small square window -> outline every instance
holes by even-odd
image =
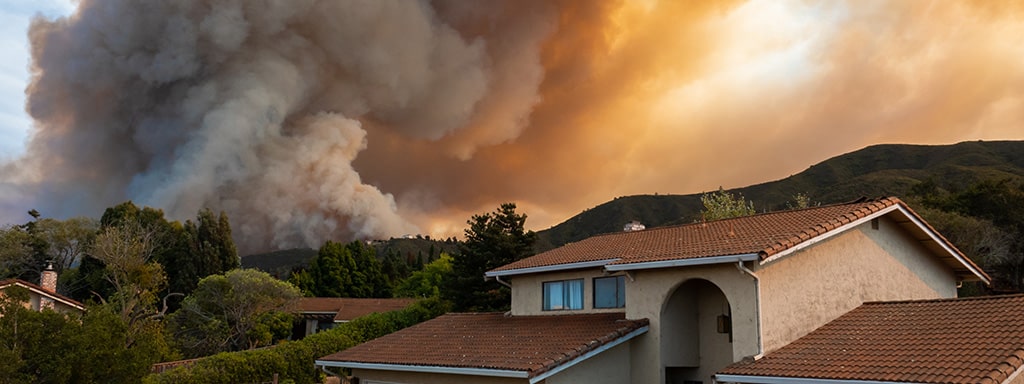
[[[578,310],[583,308],[583,279],[576,279],[574,280],[568,280],[548,282],[543,282],[543,310],[547,311],[560,310]]]
[[[594,308],[624,308],[625,304],[625,295],[624,276],[615,276],[611,277],[593,278],[594,290]]]

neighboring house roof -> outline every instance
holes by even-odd
[[[896,197],[873,200],[862,200],[850,203],[767,213],[735,218],[595,236],[508,264],[487,272],[488,277],[591,267],[604,267],[609,270],[622,270],[745,261],[768,261],[788,254],[881,216],[888,215],[951,267],[961,279],[989,282],[990,278],[977,266]]]
[[[417,300],[410,298],[391,298],[387,299],[373,298],[334,298],[317,297],[313,298],[300,298],[298,305],[299,314],[318,315],[327,315],[336,322],[347,321],[373,313],[386,312],[403,309]]]
[[[623,313],[509,317],[501,313],[453,313],[413,326],[317,360],[317,365],[340,367],[527,378],[536,383],[564,369],[647,331],[648,320],[625,320]]]
[[[759,360],[736,363],[720,371],[717,376],[719,382],[766,383],[826,382],[830,380],[932,383],[1002,383],[1012,376],[1020,375],[1024,364],[1024,295],[970,298],[866,303],[792,343],[768,354]]]
[[[31,292],[47,297],[55,301],[79,310],[84,311],[85,309],[83,304],[75,300],[60,294],[48,290],[38,285],[19,279],[9,279],[5,280],[0,280],[0,291],[11,286],[19,286],[27,289]]]

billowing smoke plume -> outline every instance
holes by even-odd
[[[416,231],[437,236],[460,235],[468,217],[513,200],[529,218],[531,229],[542,229],[619,195],[647,193],[696,193],[783,178],[830,157],[877,143],[942,144],[968,140],[1024,139],[1024,17],[1020,0],[886,2],[778,0],[721,1],[531,0],[362,0],[83,0],[76,15],[62,21],[37,20],[31,31],[35,76],[28,106],[36,124],[26,157],[0,168],[0,215],[37,208],[46,215],[98,214],[101,209],[125,199],[163,208],[175,219],[190,217],[202,206],[228,211],[240,244],[248,249],[318,244],[324,240],[399,235]]]
[[[368,144],[367,125],[415,140],[433,141],[465,132],[457,144],[441,150],[461,158],[469,158],[477,148],[514,138],[524,126],[542,78],[538,44],[552,30],[554,14],[536,6],[516,24],[483,26],[481,33],[459,33],[452,24],[487,21],[473,3],[447,8],[448,21],[427,1],[268,0],[264,1],[183,0],[179,1],[83,0],[72,17],[56,20],[35,20],[30,30],[34,76],[29,92],[28,108],[37,125],[26,158],[5,166],[5,194],[30,194],[53,215],[99,209],[125,199],[165,209],[171,218],[189,217],[203,207],[227,210],[244,248],[315,246],[330,238],[377,238],[418,232],[416,227],[398,214],[394,196],[364,182],[351,163]],[[488,34],[502,36],[490,42]]]

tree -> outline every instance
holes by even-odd
[[[188,262],[179,268],[172,285],[171,290],[176,292],[189,293],[195,288],[201,278],[214,274],[219,274],[240,267],[240,260],[231,236],[231,230],[227,214],[222,211],[216,218],[211,210],[205,209],[199,211],[196,222],[186,221],[184,225],[184,236],[188,251]]]
[[[6,227],[0,228],[0,279],[23,276],[30,270],[34,268],[32,260],[30,258],[30,251],[27,245],[29,235],[21,225],[12,225]]]
[[[154,362],[176,358],[163,339],[163,333],[159,324],[152,324],[143,338],[134,338],[129,335],[129,328],[115,313],[102,306],[90,306],[84,316],[59,313],[49,309],[34,311],[27,308],[25,304],[29,299],[27,291],[17,287],[7,290],[0,298],[0,363],[0,383],[60,382],[79,383],[140,382]]]
[[[821,203],[816,203],[812,201],[810,197],[806,194],[802,193],[798,193],[793,196],[792,201],[787,202],[788,209],[800,209],[809,208],[813,206],[819,206]],[[752,209],[752,203],[751,206]]]
[[[292,318],[290,314],[300,295],[299,290],[290,284],[276,279],[264,272],[250,269],[235,269],[224,274],[210,275],[200,281],[195,291],[184,300],[180,309],[169,317],[168,327],[174,335],[183,352],[190,357],[206,356],[217,352],[250,349],[271,344],[275,340],[287,337],[291,330]]]
[[[305,274],[293,274],[292,282],[299,284],[299,288],[308,296],[325,297],[353,297],[357,298],[380,297],[390,297],[390,285],[373,248],[366,246],[361,241],[355,241],[344,245],[336,242],[327,241],[321,248]]]
[[[166,308],[158,311],[155,307],[166,284],[166,277],[160,264],[152,261],[158,236],[155,231],[145,228],[135,222],[127,222],[121,225],[105,228],[96,238],[92,256],[104,265],[104,278],[113,288],[113,294],[105,299],[116,313],[130,326],[145,318],[162,315]]]
[[[442,252],[439,258],[425,265],[421,270],[413,272],[410,276],[400,281],[395,288],[395,296],[400,297],[421,298],[440,297],[441,288],[445,281],[450,278],[452,271],[452,256]]]
[[[526,214],[516,214],[516,205],[512,203],[504,203],[495,212],[472,216],[466,223],[470,226],[465,231],[466,241],[460,244],[459,252],[452,257],[452,276],[441,295],[454,303],[456,310],[463,311],[469,310],[478,311],[499,310],[508,308],[510,300],[510,290],[494,281],[484,281],[485,272],[531,255],[536,236],[534,232],[525,230]]]
[[[742,194],[733,195],[720,187],[718,191],[713,193],[706,193],[702,194],[701,199],[703,206],[701,213],[701,220],[709,221],[737,217],[752,215],[756,213],[753,202],[745,200]]]

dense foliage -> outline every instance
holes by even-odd
[[[375,251],[360,241],[355,241],[345,244],[327,241],[320,249],[308,270],[294,272],[289,280],[303,291],[307,296],[322,297],[352,297],[356,298],[391,297],[391,285],[383,272]]]
[[[221,275],[211,275],[202,279],[195,290],[184,300],[180,309],[169,316],[167,327],[186,357],[196,357],[210,355],[218,352],[250,349],[270,345],[275,341],[287,338],[291,333],[293,318],[292,312],[300,295],[299,290],[290,284],[276,279],[264,272],[248,269],[236,269]]]
[[[516,205],[512,203],[504,203],[495,212],[472,216],[465,231],[466,240],[460,245],[460,252],[453,256],[452,265],[453,278],[449,279],[442,293],[445,298],[451,300],[458,311],[490,311],[507,309],[510,304],[510,290],[494,280],[483,280],[485,272],[533,254],[533,246],[537,236],[534,232],[525,230],[526,214],[516,214]]]
[[[735,194],[725,191],[721,186],[717,192],[702,194],[701,200],[703,206],[699,220],[708,221],[752,215],[756,213],[753,202],[746,200],[740,192]]]
[[[163,373],[147,376],[143,382],[148,384],[171,383],[191,383],[228,384],[258,382],[266,382],[276,373],[281,381],[303,384],[319,382],[321,373],[316,370],[314,363],[316,359],[435,317],[447,312],[450,308],[442,301],[434,299],[420,301],[403,310],[373,314],[355,319],[331,329],[307,337],[302,340],[282,343],[271,348],[219,354],[199,360],[193,366],[176,368]]]
[[[103,306],[90,306],[84,315],[62,314],[49,309],[39,312],[27,309],[28,291],[10,287],[0,299],[0,383],[90,383],[137,382],[148,373],[152,364],[177,357],[166,342],[160,324],[146,320],[136,332],[114,312]]]

